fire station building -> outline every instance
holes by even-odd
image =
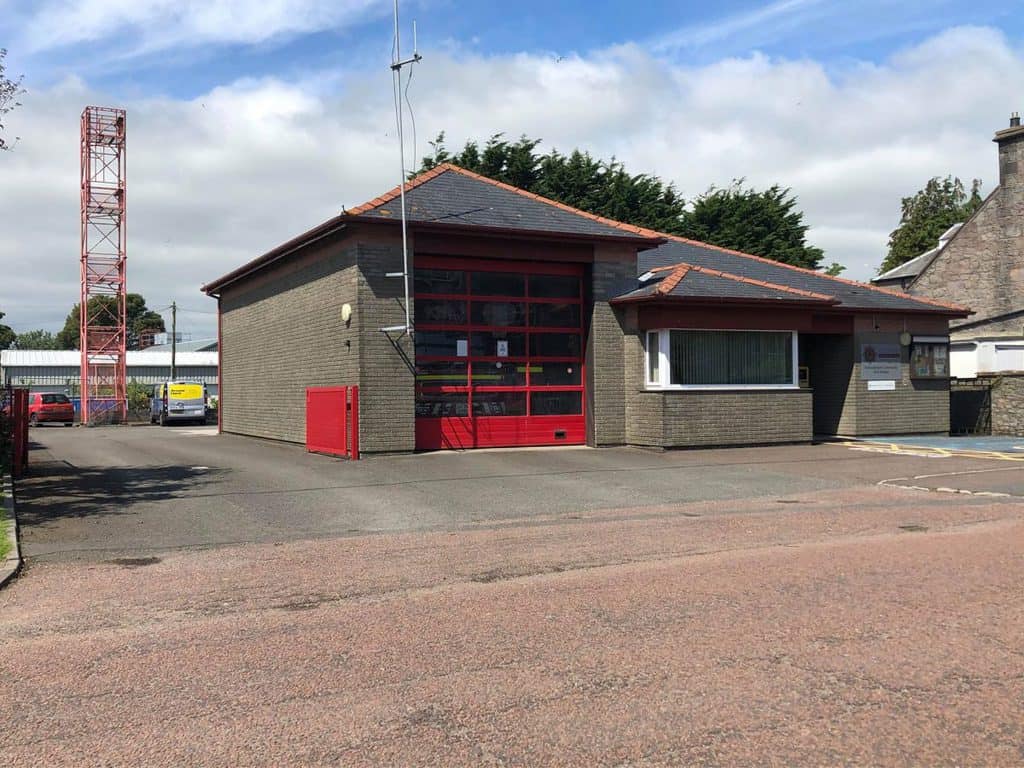
[[[204,286],[219,301],[221,431],[301,443],[306,430],[306,387],[359,386],[359,441],[364,454],[481,447],[557,445],[696,447],[812,441],[815,435],[865,435],[949,432],[948,323],[969,314],[966,308],[910,296],[597,217],[449,165],[441,165],[406,185],[411,328],[407,331],[398,189],[347,211]]]

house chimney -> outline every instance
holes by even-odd
[[[1005,189],[1024,189],[1024,128],[1021,124],[1019,112],[1012,112],[1009,127],[996,132],[993,140],[997,143],[999,156],[999,185]]]

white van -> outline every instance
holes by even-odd
[[[151,401],[151,423],[163,426],[170,422],[180,421],[204,424],[206,420],[206,404],[207,394],[206,385],[198,382],[164,382],[157,386]]]

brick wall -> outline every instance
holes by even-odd
[[[626,311],[625,320],[628,334],[624,337],[624,359],[625,401],[626,423],[625,427],[626,441],[629,445],[652,446],[664,446],[664,398],[662,393],[644,391],[645,359],[642,333],[635,329],[636,308],[632,308]]]
[[[403,280],[399,278],[385,278],[385,273],[403,271],[400,233],[390,236],[381,233],[373,240],[361,238],[358,248],[358,311],[361,315],[359,344],[360,426],[360,451],[368,453],[410,452],[415,449],[415,395],[414,352],[411,338],[398,332],[384,334],[380,328],[403,325],[405,321]]]
[[[620,445],[626,442],[626,407],[625,403],[626,383],[623,374],[625,349],[624,310],[614,309],[607,301],[624,292],[626,283],[633,285],[636,272],[634,248],[600,245],[595,247],[594,260],[591,271],[591,314],[586,349],[588,416],[588,442],[594,445]]]
[[[900,378],[896,379],[895,391],[868,391],[868,381],[861,377],[861,349],[864,344],[899,344],[899,332],[885,328],[899,325],[899,318],[888,318],[877,321],[882,330],[856,333],[853,338],[854,362],[850,370],[850,377],[839,433],[854,436],[892,434],[943,433],[949,432],[949,380],[912,379],[910,375],[910,348],[901,348]],[[936,333],[936,326],[940,331],[945,323],[941,320],[921,319],[918,327],[910,326],[912,333],[925,334]],[[857,321],[862,328],[864,323]]]
[[[261,273],[259,278],[229,286],[222,292],[221,345],[222,368],[221,415],[223,431],[300,443],[305,441],[305,387],[356,384],[359,348],[358,314],[355,310],[348,326],[341,320],[341,306],[347,302],[356,310],[357,293],[356,248],[348,241],[334,238],[318,243],[299,258]]]
[[[809,442],[813,439],[812,416],[812,393],[807,390],[745,390],[741,391],[679,391],[661,393],[664,400],[664,446],[669,447],[686,447],[798,442]]]
[[[1024,436],[1024,374],[1020,375],[1003,375],[996,377],[992,384],[991,395],[991,429],[993,435],[1015,435]]]

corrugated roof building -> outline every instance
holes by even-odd
[[[81,353],[77,351],[51,350],[3,350],[0,354],[0,382],[40,392],[58,392],[76,396],[79,390]],[[127,380],[149,385],[169,380],[171,376],[171,352],[129,351],[126,358]],[[218,352],[178,352],[176,357],[177,379],[206,382],[210,395],[216,395],[218,388]]]

